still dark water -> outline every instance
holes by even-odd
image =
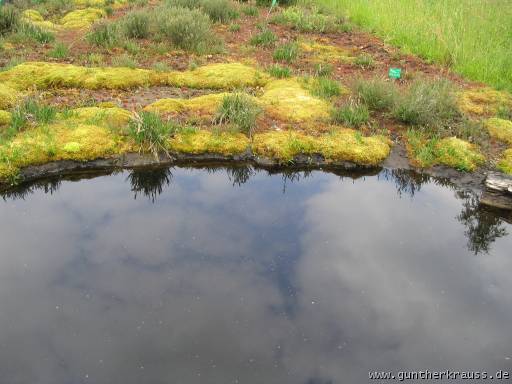
[[[461,192],[441,181],[399,171],[352,177],[320,172],[271,175],[251,168],[217,169],[176,168],[122,173],[83,180],[44,182],[4,194],[0,207],[0,384],[41,384],[110,383],[129,384],[220,383],[294,384],[369,383],[368,371],[439,370],[512,371],[512,227],[495,212],[484,210],[473,195]]]

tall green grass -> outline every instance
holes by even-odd
[[[435,62],[451,66],[454,70],[470,79],[481,81],[500,89],[512,90],[512,1],[508,0],[311,0],[316,4],[340,15],[347,16],[355,23],[380,36],[387,42],[400,47],[406,52],[415,54]]]

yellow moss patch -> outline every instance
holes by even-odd
[[[265,88],[263,95],[258,98],[268,114],[276,118],[295,122],[299,122],[315,120],[325,120],[329,118],[331,106],[325,101],[315,97],[309,94],[296,79],[284,79],[270,82]]]
[[[391,146],[390,140],[382,136],[363,137],[359,132],[349,129],[340,129],[328,134],[319,136],[310,136],[297,132],[289,131],[269,132],[255,135],[252,148],[254,153],[261,156],[277,159],[283,161],[291,161],[296,156],[300,154],[308,155],[317,154],[321,154],[329,162],[341,162],[346,161],[355,163],[361,165],[377,165],[385,159],[389,154]]]
[[[504,153],[502,158],[499,162],[497,166],[497,168],[503,172],[508,174],[512,174],[512,147],[511,149],[507,149]]]
[[[81,8],[96,7],[96,8],[101,7],[108,5],[106,0],[73,0],[73,3],[77,8]],[[127,4],[127,0],[116,0],[111,6],[114,8],[119,8]]]
[[[0,110],[0,126],[10,124],[11,120],[11,113],[10,113],[6,111]]]
[[[107,128],[95,125],[80,124],[68,125],[61,123],[56,123],[43,127],[39,127],[21,132],[9,142],[0,146],[0,179],[6,179],[16,174],[20,168],[30,165],[36,165],[58,160],[71,160],[86,161],[106,157],[123,152],[128,147],[123,144],[120,137],[115,135]]]
[[[125,89],[139,86],[162,85],[196,88],[214,88],[218,89],[248,86],[259,86],[265,84],[268,80],[268,76],[251,67],[236,63],[228,64],[214,64],[201,67],[193,71],[186,71],[158,72],[150,70],[115,67],[91,68],[58,63],[32,62],[26,62],[0,73],[0,84],[19,90],[29,89],[35,86],[40,89],[67,87],[94,89]]]
[[[70,29],[76,29],[87,28],[91,25],[97,20],[105,16],[105,12],[101,9],[95,8],[86,8],[84,9],[72,11],[65,15],[60,21],[63,28]]]
[[[231,89],[241,87],[251,87],[264,86],[269,81],[270,77],[266,74],[259,71],[253,67],[238,63],[229,63],[225,64],[214,64],[203,66],[191,71],[175,72],[155,76],[162,79],[164,83],[180,87],[182,86],[194,88]]]
[[[453,137],[441,139],[428,139],[419,132],[411,131],[406,134],[408,155],[412,163],[419,167],[426,168],[436,165],[442,164],[463,171],[473,171],[480,165],[484,163],[485,158],[475,145],[463,140]]]
[[[512,95],[509,94],[503,91],[498,91],[491,88],[479,88],[464,91],[459,94],[458,101],[459,108],[464,112],[468,114],[483,116],[491,116],[496,114],[500,107],[505,106],[512,107]]]
[[[169,141],[169,149],[175,152],[196,154],[213,153],[227,155],[233,155],[240,154],[246,151],[249,145],[249,140],[245,135],[238,133],[230,133],[226,132],[214,133],[204,130],[193,131],[178,133]]]
[[[330,45],[326,45],[316,42],[308,41],[310,42],[301,42],[300,45],[301,50],[306,56],[306,60],[313,63],[335,63],[339,62],[344,63],[349,63],[353,61],[354,57],[349,50],[341,48],[336,46]]]
[[[57,31],[60,27],[60,26],[50,21],[44,19],[42,15],[36,10],[32,9],[28,9],[23,12],[22,17],[24,21],[46,30],[53,31]]]
[[[14,105],[16,101],[16,99],[20,96],[20,92],[19,92],[14,89],[10,87],[5,83],[2,83],[0,79],[0,109],[5,109],[10,107]]]
[[[181,113],[193,114],[197,117],[212,117],[223,99],[229,93],[221,93],[217,94],[211,94],[187,99],[175,98],[161,99],[145,107],[145,110],[161,114],[168,113],[174,114]]]
[[[37,22],[42,21],[44,21],[44,19],[40,13],[36,10],[32,9],[27,9],[22,13],[22,17],[28,20]]]
[[[484,124],[488,130],[490,135],[500,140],[512,145],[512,121],[498,118],[489,118]]]
[[[86,107],[82,108],[79,108],[72,110],[70,120],[78,120],[87,124],[97,125],[98,124],[105,125],[111,128],[122,128],[127,125],[132,115],[130,112],[124,109],[116,107],[107,108],[93,107]]]

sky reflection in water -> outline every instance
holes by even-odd
[[[367,383],[369,370],[460,369],[512,371],[512,236],[512,227],[493,213],[482,209],[473,195],[459,192],[440,181],[405,172],[387,172],[353,179],[320,172],[272,175],[249,168],[221,169],[178,169],[128,172],[76,182],[39,183],[27,189],[7,193],[0,205],[0,372],[1,383],[152,383]]]

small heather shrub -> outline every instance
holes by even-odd
[[[261,111],[257,104],[250,98],[250,96],[244,93],[237,92],[224,97],[221,104],[217,110],[217,114],[214,120],[217,124],[232,123],[239,131],[251,136],[256,124],[256,120]]]
[[[237,11],[229,0],[202,0],[201,3],[201,7],[204,13],[208,15],[212,21],[224,23],[239,17],[239,15]]]
[[[437,128],[442,125],[446,125],[459,116],[456,100],[452,86],[447,80],[440,80],[430,81],[421,79],[413,82],[407,91],[397,99],[393,112],[393,116],[398,120],[406,124],[417,126],[432,128]]]
[[[127,38],[140,39],[147,38],[150,33],[150,19],[151,15],[145,11],[135,11],[130,13],[124,18],[123,23],[123,29],[124,33]]]
[[[359,79],[354,82],[353,87],[354,92],[362,102],[368,106],[370,110],[382,111],[391,109],[395,103],[398,95],[397,87],[392,83],[381,78],[374,78],[369,80]]]
[[[292,7],[284,9],[280,14],[278,14],[271,19],[272,23],[289,25],[289,26],[302,32],[309,32],[326,33],[339,31],[340,27],[338,20],[335,16],[322,14],[315,8],[308,9],[301,7]]]
[[[182,49],[199,52],[206,52],[214,50],[219,47],[219,42],[213,35],[211,29],[211,23],[209,17],[197,9],[190,10],[186,8],[170,8],[160,14],[159,26],[161,34],[171,42],[175,46]]]
[[[86,37],[89,43],[94,45],[108,48],[114,46],[118,43],[120,39],[119,32],[117,25],[113,23],[101,21],[96,23],[92,26],[91,30]]]

